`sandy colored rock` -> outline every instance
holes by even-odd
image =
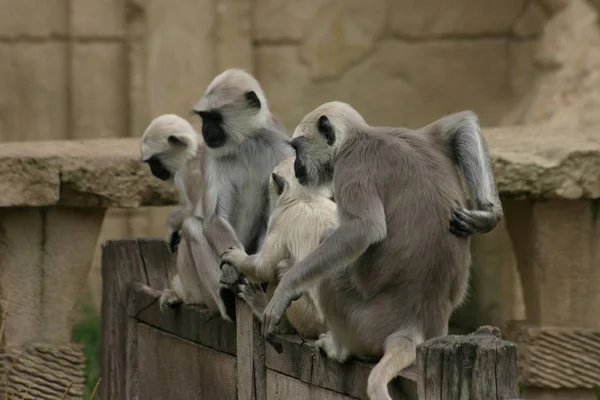
[[[67,50],[66,44],[58,42],[44,42],[40,43],[0,43],[0,92],[4,94],[0,99],[0,141],[48,140],[61,138],[65,138],[68,133],[67,73],[68,69]]]
[[[140,163],[139,146],[139,139],[96,139],[87,141],[37,142],[35,147],[30,143],[8,143],[0,146],[0,193],[9,193],[0,197],[0,207],[55,205],[69,205],[83,207],[121,207],[126,208],[153,205],[168,205],[177,203],[177,194],[172,186],[152,176],[147,165]]]
[[[585,1],[573,0],[566,5],[549,20],[540,39],[536,59],[540,69],[536,82],[532,89],[505,119],[504,124],[521,124],[544,125],[558,130],[583,132],[589,130],[597,131],[600,121],[600,47],[600,30],[595,9]]]
[[[488,141],[499,191],[502,195],[526,198],[561,199],[600,198],[600,136],[595,133],[581,133],[573,132],[569,134],[569,141],[565,141],[565,130],[551,130],[542,126],[509,127],[485,129],[484,133]]]
[[[144,10],[146,29],[146,52],[144,62],[139,65],[145,69],[144,83],[146,96],[145,100],[148,104],[148,117],[152,118],[163,113],[176,113],[184,117],[190,116],[193,106],[202,95],[208,84],[216,74],[214,32],[215,34],[216,15],[215,0],[178,0],[166,2],[162,0],[151,0],[146,2]],[[135,133],[141,136],[143,132]],[[146,125],[151,121],[145,121]]]
[[[67,33],[68,0],[45,0],[41,1],[37,0],[0,0],[0,37],[11,38],[21,37],[36,38],[45,38],[55,35],[63,35]]]
[[[94,0],[70,0],[71,26],[71,34],[78,37],[95,36],[123,36],[126,32],[126,10],[127,2],[122,0],[104,0],[100,1]]]
[[[251,27],[252,21],[252,0],[220,0],[217,4],[216,10],[218,22],[217,27],[217,51],[218,69],[223,70],[234,67],[242,68],[252,72],[253,62],[253,52]]]
[[[304,37],[301,48],[301,60],[308,65],[312,80],[335,77],[357,62],[371,51],[377,40],[382,34],[385,26],[386,14],[386,0],[372,0],[368,2],[361,0],[347,0],[343,2],[337,1],[324,3],[317,11],[314,16],[307,21]]]
[[[254,0],[254,39],[260,41],[270,41],[280,42],[299,41],[304,37],[307,21],[314,17],[319,7],[328,0],[303,0],[301,8],[297,3],[286,0]]]
[[[323,102],[338,100],[350,103],[373,124],[382,125],[418,127],[439,118],[444,114],[467,109],[476,109],[484,125],[494,125],[509,108],[513,98],[510,82],[510,71],[511,61],[506,55],[507,44],[505,40],[488,39],[473,41],[451,40],[409,43],[395,40],[386,40],[378,44],[374,52],[336,80],[311,80],[308,68],[298,59],[299,55],[294,46],[259,46],[257,53],[258,76],[264,84],[274,109],[289,129],[293,130],[305,114]]]
[[[461,0],[453,1],[450,7],[445,0],[398,0],[390,3],[390,26],[394,34],[404,37],[416,38],[465,35],[483,35],[507,33],[512,31],[513,24],[522,13],[524,8],[525,0]]]
[[[509,43],[510,73],[510,88],[513,94],[513,99],[520,99],[530,91],[535,81],[538,70],[535,63],[535,50],[537,46],[537,40],[520,40]],[[513,100],[513,104],[517,101]]]
[[[547,19],[547,14],[543,7],[537,2],[533,1],[529,1],[526,5],[522,15],[519,16],[513,26],[513,33],[518,37],[531,37],[538,36],[542,31]]]
[[[110,137],[127,136],[127,100],[126,93],[127,71],[123,68],[126,58],[126,45],[121,43],[78,43],[73,45],[72,56],[72,83],[71,88],[73,101],[71,138]]]

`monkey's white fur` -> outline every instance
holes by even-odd
[[[142,158],[145,162],[153,156],[158,156],[162,163],[171,173],[170,181],[174,182],[179,194],[180,205],[172,211],[168,218],[166,239],[170,244],[173,239],[173,234],[180,231],[184,220],[194,212],[194,206],[202,201],[203,181],[200,159],[202,140],[200,136],[188,121],[174,114],[164,114],[154,119],[149,125],[143,135],[141,148]],[[160,300],[161,309],[170,304],[184,303],[189,304],[205,304],[206,298],[198,284],[198,273],[190,256],[187,242],[182,237],[176,257],[176,272],[171,281],[169,287],[163,291]],[[175,136],[187,146],[174,146],[168,142],[168,136]],[[201,206],[196,214],[201,217]]]
[[[325,187],[313,188],[300,185],[294,174],[293,164],[295,157],[290,157],[281,162],[274,170],[269,185],[269,198],[271,210],[266,237],[259,253],[249,257],[243,249],[234,248],[226,252],[222,257],[222,261],[229,262],[250,279],[258,283],[269,282],[267,293],[268,299],[275,289],[280,278],[290,266],[301,260],[317,248],[325,232],[338,226],[338,221],[335,203],[330,199],[331,190]],[[318,292],[316,287],[308,290],[300,299],[293,302],[286,312],[286,317],[296,332],[307,338],[316,338],[325,331],[324,317],[319,307]],[[252,304],[253,299],[244,298],[246,288],[241,288],[241,297]]]

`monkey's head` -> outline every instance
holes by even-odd
[[[367,126],[366,122],[358,112],[348,104],[336,101],[323,104],[305,116],[295,130],[290,144],[296,150],[296,157],[294,165],[295,175],[301,184],[307,186],[317,186],[330,184],[333,178],[334,164],[334,158],[339,148],[351,132]]]
[[[269,123],[271,116],[263,90],[257,80],[246,71],[239,69],[228,69],[220,74],[210,83],[203,96],[194,107],[194,112],[202,118],[202,134],[208,150],[218,157],[226,156],[235,152],[237,147],[249,136]]]
[[[332,194],[329,186],[311,187],[301,185],[296,177],[294,168],[295,162],[295,157],[289,157],[278,164],[274,169],[270,177],[269,192],[269,199],[272,205],[276,205],[284,203],[289,203],[296,200],[300,200],[309,201],[320,196],[330,198]]]
[[[176,172],[191,158],[197,154],[200,139],[198,134],[188,121],[174,114],[165,114],[154,119],[147,128],[143,135],[141,147],[142,161],[148,164],[153,175],[160,179],[165,181],[173,178]]]

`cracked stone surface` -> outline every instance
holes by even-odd
[[[100,139],[84,141],[38,142],[36,149],[23,143],[4,144],[0,149],[0,207],[30,206],[34,207],[56,205],[106,208],[111,207],[126,208],[175,204],[177,200],[176,192],[169,184],[160,181],[151,175],[148,167],[139,161],[139,139]],[[485,128],[484,133],[488,139],[500,192],[504,195],[537,198],[600,198],[600,137],[591,133],[578,135],[574,131],[569,142],[564,142],[564,131],[551,131],[538,127]]]
[[[381,35],[385,26],[386,14],[386,0],[374,0],[367,2],[360,0],[347,0],[343,2],[337,1],[324,3],[307,23],[303,42],[300,51],[302,61],[309,67],[311,79],[320,79],[334,77],[339,74],[369,53],[375,44],[377,37]]]
[[[583,132],[591,130],[597,132],[600,121],[600,51],[600,30],[596,11],[589,3],[579,0],[573,0],[557,10],[547,23],[539,40],[536,56],[536,63],[539,69],[533,88],[504,120],[504,124],[516,124],[541,125],[565,132]],[[544,134],[542,128],[539,134]]]
[[[396,36],[413,38],[449,36],[477,36],[506,34],[511,31],[514,24],[519,19],[529,2],[525,0],[461,0],[453,1],[451,6],[441,0],[398,0],[391,2],[390,19],[391,30]]]
[[[57,205],[107,208],[112,207],[127,208],[176,204],[177,194],[172,186],[152,176],[148,167],[140,162],[140,141],[137,137],[131,139],[99,139],[80,141],[35,142],[35,144],[22,142],[18,143],[6,143],[0,146],[0,207],[35,206]]]

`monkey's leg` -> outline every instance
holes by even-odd
[[[170,287],[163,290],[159,299],[159,308],[163,313],[167,307],[172,307],[183,303],[184,291],[179,274],[176,274],[173,278],[170,283]]]
[[[464,122],[460,124],[452,140],[454,156],[459,169],[464,177],[468,187],[475,199],[476,210],[469,210],[462,208],[455,209],[451,218],[450,231],[458,236],[465,237],[479,232],[484,233],[491,231],[497,226],[503,215],[503,210],[498,193],[486,141],[481,134],[477,120],[472,118],[465,118]]]
[[[207,307],[212,310],[217,309],[225,320],[233,321],[234,317],[234,313],[229,312],[232,308],[227,308],[219,293],[220,286],[219,282],[221,273],[219,266],[219,258],[208,242],[203,232],[202,221],[194,217],[189,217],[184,221],[183,228],[183,237],[190,251],[197,274],[199,290],[205,298]],[[235,300],[234,298],[233,308],[235,310]],[[183,250],[180,247],[179,251]]]
[[[400,331],[393,334],[388,337],[384,345],[384,355],[380,361],[374,367],[368,377],[367,390],[368,396],[370,400],[392,400],[388,390],[388,385],[391,380],[398,376],[401,371],[411,365],[416,359],[416,350],[417,344],[414,335],[410,335],[405,331]]]
[[[250,307],[253,314],[260,319],[268,303],[267,297],[260,284],[252,282],[244,277],[241,283],[238,283],[238,296],[244,300]],[[288,334],[294,332],[294,330],[285,316],[283,317],[281,323],[277,326],[276,333],[281,334]]]
[[[330,330],[327,333],[319,335],[319,339],[314,343],[314,347],[324,352],[327,357],[335,360],[339,362],[339,363],[343,363],[347,361],[350,355],[349,351],[335,339]]]

